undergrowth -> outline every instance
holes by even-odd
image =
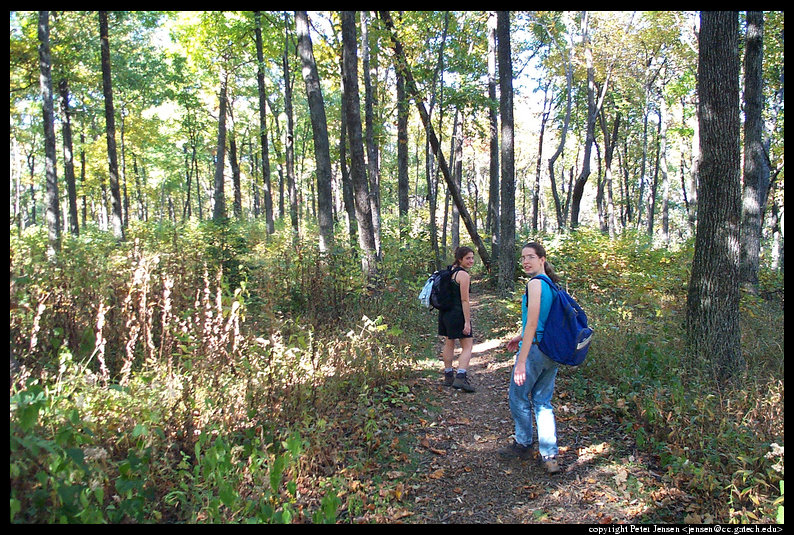
[[[588,359],[582,369],[570,375],[576,393],[583,401],[604,405],[621,419],[625,433],[634,438],[638,448],[651,454],[667,483],[693,495],[701,505],[697,514],[682,518],[661,518],[667,522],[775,523],[783,520],[783,423],[784,419],[783,302],[744,295],[741,302],[742,351],[748,366],[731,385],[718,384],[706,363],[692,362],[684,340],[687,291],[692,257],[691,243],[676,249],[651,247],[644,236],[629,234],[612,241],[595,231],[581,230],[567,236],[550,238],[547,246],[564,281],[585,310],[597,334]],[[782,295],[783,279],[767,270],[762,272],[761,295]]]
[[[417,413],[410,380],[414,361],[434,357],[434,326],[415,301],[423,280],[432,269],[426,238],[385,235],[379,279],[363,281],[356,249],[339,243],[331,254],[321,254],[312,243],[294,238],[286,228],[270,236],[258,222],[222,224],[131,226],[126,241],[118,245],[104,233],[87,227],[78,238],[66,237],[57,264],[46,261],[46,234],[32,229],[11,237],[10,521],[14,523],[55,522],[82,523],[163,522],[315,523],[388,521],[402,518],[409,504],[402,476],[411,466],[410,424]],[[701,500],[701,522],[782,522],[783,498],[783,278],[764,270],[761,298],[745,296],[742,302],[743,350],[748,367],[736,385],[717,386],[705,367],[689,361],[683,341],[683,322],[692,248],[656,249],[634,234],[612,241],[596,232],[584,231],[544,239],[552,261],[571,292],[586,309],[597,334],[588,362],[571,379],[574,397],[610,408],[640,449],[653,456],[664,479]],[[493,300],[494,317],[516,318],[506,301]]]

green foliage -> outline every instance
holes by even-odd
[[[412,343],[430,345],[405,334],[421,325],[410,261],[401,263],[398,255],[386,262],[378,284],[370,287],[361,275],[356,251],[340,249],[331,256],[321,255],[311,243],[293,241],[289,229],[269,237],[260,223],[207,223],[178,226],[167,224],[133,225],[121,245],[89,228],[78,238],[66,237],[58,264],[45,260],[45,233],[28,231],[11,237],[12,284],[11,347],[21,370],[12,380],[11,522],[148,522],[171,521],[253,522],[336,521],[341,502],[334,487],[327,487],[315,505],[308,507],[298,490],[309,449],[300,429],[323,406],[335,407],[344,399],[362,400],[358,390],[377,394],[360,417],[368,455],[380,451],[383,426],[378,405],[394,406],[411,395],[404,387],[390,382],[410,368]],[[308,431],[311,442],[322,443],[323,437]]]
[[[423,237],[385,235],[379,279],[372,284],[361,276],[357,250],[341,247],[331,256],[321,254],[313,244],[293,238],[288,227],[268,236],[260,222],[188,225],[135,225],[122,245],[91,229],[65,241],[62,257],[56,265],[45,260],[46,234],[29,230],[11,238],[11,348],[21,367],[11,387],[10,522],[21,522],[304,522],[327,523],[379,519],[403,500],[406,490],[398,474],[383,479],[383,464],[411,465],[402,431],[416,401],[406,371],[434,354],[433,319],[415,303],[418,292],[434,261]],[[761,274],[761,297],[742,297],[743,349],[748,365],[740,387],[717,387],[706,368],[688,360],[683,339],[683,321],[692,251],[688,244],[676,250],[653,248],[640,233],[611,241],[598,232],[582,229],[565,235],[542,237],[553,263],[567,288],[584,306],[597,333],[591,357],[578,373],[560,375],[572,397],[613,414],[640,450],[652,456],[666,482],[702,499],[704,511],[720,522],[775,522],[783,518],[783,390],[782,279],[765,270]],[[483,295],[492,314],[483,319],[493,333],[513,331],[517,302]]]
[[[561,278],[584,307],[596,331],[592,354],[580,371],[570,377],[572,391],[592,403],[610,408],[619,416],[626,434],[633,437],[639,449],[652,453],[669,483],[699,497],[714,519],[721,522],[775,522],[782,502],[783,458],[781,445],[783,441],[783,334],[776,326],[783,324],[783,303],[745,295],[742,300],[742,349],[749,366],[738,383],[727,387],[716,384],[707,366],[690,360],[684,340],[685,305],[693,249],[687,244],[677,250],[653,248],[644,236],[628,234],[613,242],[596,231],[584,229],[551,238],[544,243]],[[763,269],[761,294],[774,297],[783,282]]]

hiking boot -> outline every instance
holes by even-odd
[[[454,370],[452,371],[444,372],[444,386],[453,386],[453,384],[455,380],[455,372]]]
[[[545,469],[546,469],[547,473],[551,474],[558,473],[560,469],[559,465],[555,457],[549,457],[547,458],[542,458],[541,462]]]
[[[522,445],[514,441],[510,446],[498,450],[499,457],[505,460],[509,460],[516,459],[527,460],[531,458],[531,447]]]
[[[467,392],[475,392],[476,390],[469,382],[467,374],[462,374],[458,373],[456,376],[452,385],[456,389],[461,389]]]

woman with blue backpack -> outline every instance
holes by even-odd
[[[545,323],[548,317],[554,292],[546,279],[536,275],[545,275],[556,284],[560,281],[551,264],[547,261],[545,248],[540,243],[532,242],[523,246],[521,254],[521,265],[530,279],[522,300],[522,331],[508,342],[508,351],[518,351],[509,386],[509,403],[515,426],[515,440],[511,446],[500,450],[499,454],[504,459],[518,458],[525,460],[530,458],[533,439],[533,416],[537,426],[538,448],[542,463],[549,474],[561,471],[556,458],[558,452],[555,417],[551,402],[558,370],[558,363],[552,360],[541,351],[538,345],[543,336]]]

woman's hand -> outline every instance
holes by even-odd
[[[516,361],[513,372],[513,380],[517,386],[522,386],[526,379],[526,357],[524,358],[519,357]]]
[[[507,346],[507,350],[513,352],[518,350],[518,346],[522,339],[521,335],[520,334],[509,340]]]
[[[467,320],[464,324],[463,331],[462,329],[462,334],[467,335],[471,334],[471,322]]]

